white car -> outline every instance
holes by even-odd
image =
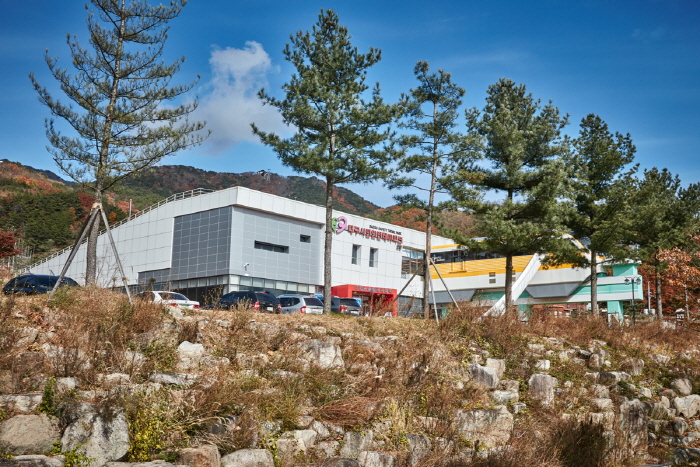
[[[142,292],[136,295],[136,297],[149,302],[160,303],[174,307],[190,310],[199,309],[200,305],[198,301],[192,301],[183,295],[179,293],[167,291],[148,291],[146,292]]]

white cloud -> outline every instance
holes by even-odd
[[[205,149],[213,155],[218,155],[242,142],[259,142],[258,137],[253,134],[250,125],[253,121],[262,131],[270,131],[280,134],[288,131],[275,107],[263,106],[257,94],[258,90],[267,85],[267,74],[276,71],[268,54],[258,42],[248,41],[242,49],[230,48],[213,50],[209,61],[212,72],[212,80],[203,87],[207,93],[200,101],[195,118],[207,121],[207,128],[212,132],[206,143]]]

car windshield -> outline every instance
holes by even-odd
[[[168,292],[160,292],[161,299],[164,300],[182,300],[187,301],[188,299],[183,295],[178,293]]]
[[[307,306],[317,306],[322,307],[323,303],[318,298],[312,297],[305,297],[304,299]]]
[[[35,278],[39,286],[53,288],[57,282],[58,276],[36,276]],[[62,285],[77,285],[71,278],[64,277],[62,281]]]

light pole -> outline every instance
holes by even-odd
[[[634,302],[634,288],[636,284],[640,284],[642,279],[638,276],[634,276],[632,277],[626,277],[624,282],[629,285],[630,283],[632,286],[632,298],[631,302],[633,314],[633,325],[636,324],[636,308]]]

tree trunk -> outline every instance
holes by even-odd
[[[591,284],[591,313],[596,317],[598,313],[597,284],[598,286],[597,273],[597,251],[590,249],[591,258],[590,262]]]
[[[423,313],[425,319],[429,319],[430,311],[429,282],[431,279],[430,269],[431,265],[430,261],[431,255],[431,241],[432,229],[433,207],[435,190],[437,166],[437,160],[435,159],[433,163],[431,183],[427,208],[426,230],[425,253],[425,263],[423,291]]]
[[[86,285],[96,285],[97,281],[97,277],[96,273],[97,269],[97,245],[101,218],[99,215],[93,224],[89,233],[86,251],[86,270],[85,281]],[[93,207],[90,212],[90,215],[95,208],[94,204],[101,202],[102,196],[102,192],[101,187],[97,187],[94,200]]]
[[[657,265],[656,270],[655,284],[656,288],[656,304],[657,318],[662,321],[663,318],[662,295],[662,285],[660,269],[660,265]]]
[[[326,201],[325,206],[326,210],[325,227],[324,256],[324,304],[323,313],[328,315],[331,311],[331,307],[332,295],[331,291],[332,283],[332,272],[331,265],[333,232],[332,228],[333,208],[333,197],[332,192],[333,188],[332,179],[328,176],[326,179]]]
[[[512,296],[512,288],[513,282],[512,278],[513,268],[513,255],[510,253],[506,255],[505,288],[505,312],[508,313],[512,311],[513,304],[514,300]]]

